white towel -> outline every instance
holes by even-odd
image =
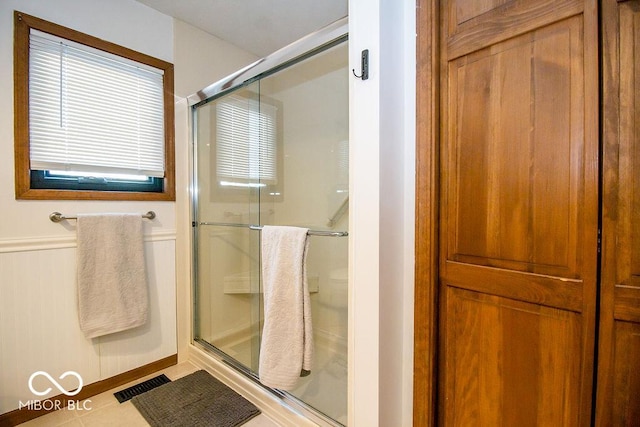
[[[300,376],[309,375],[313,357],[313,346],[310,301],[306,275],[306,256],[308,245],[307,235],[308,229],[294,227],[264,226],[261,233],[262,244],[261,248],[264,304],[264,320],[259,361],[259,377],[261,382],[269,387],[287,390],[294,388]]]
[[[142,217],[138,214],[108,214],[104,215],[79,215],[77,222],[77,283],[79,318],[80,328],[88,339],[136,327],[146,323],[149,307],[144,257],[144,246],[142,228]]]

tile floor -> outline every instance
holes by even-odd
[[[24,427],[116,427],[120,426],[127,427],[148,427],[149,425],[140,414],[130,401],[120,404],[113,395],[114,392],[121,390],[163,373],[171,380],[175,380],[198,370],[196,366],[188,362],[184,362],[117,388],[90,398],[91,402],[87,402],[84,406],[91,409],[86,411],[70,410],[60,410],[21,424]],[[263,414],[260,415],[247,422],[243,427],[279,427],[276,423]]]

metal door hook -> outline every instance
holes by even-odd
[[[369,77],[369,53],[368,49],[366,49],[362,51],[361,58],[361,74],[359,75],[356,74],[355,69],[352,69],[352,72],[355,77],[363,80],[363,81],[368,79]]]

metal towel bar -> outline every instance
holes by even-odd
[[[252,230],[262,230],[263,227],[258,225],[244,224],[234,223],[212,222],[199,222],[198,225],[213,226],[220,226],[233,227],[248,228]],[[309,230],[307,234],[311,236],[317,236],[340,237],[345,237],[350,234],[346,231],[336,231],[314,230]]]
[[[62,221],[64,220],[77,219],[77,216],[66,216],[62,214],[59,212],[53,212],[49,215],[49,219],[53,222],[57,223]],[[153,211],[148,211],[146,214],[142,214],[142,217],[148,219],[153,220],[156,216],[155,212]]]

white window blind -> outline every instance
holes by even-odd
[[[219,101],[217,105],[216,130],[216,165],[218,182],[229,185],[240,184],[267,184],[272,185],[277,183],[277,137],[276,120],[277,110],[275,106],[239,97],[230,96]]]
[[[60,38],[32,29],[30,35],[29,94],[30,166],[32,170],[58,170],[99,173],[112,173],[159,177],[164,177],[164,127],[163,72],[149,66]]]

